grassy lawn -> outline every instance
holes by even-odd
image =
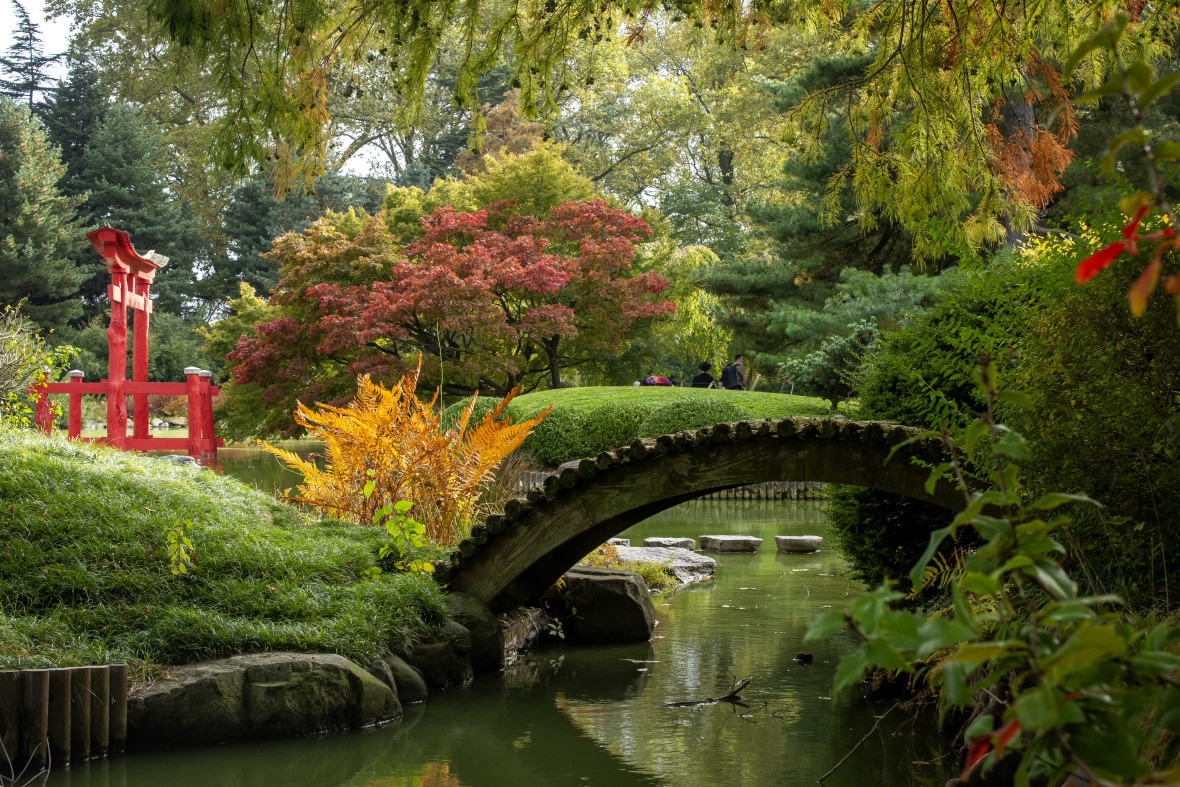
[[[522,447],[536,464],[551,467],[575,459],[594,456],[601,451],[631,443],[636,437],[647,437],[724,422],[754,419],[800,416],[825,417],[830,415],[826,400],[773,393],[670,387],[619,386],[570,388],[538,392],[518,397],[510,405],[508,415],[516,420],[532,416],[551,406],[550,414],[527,438]],[[478,402],[475,414],[478,418],[496,403],[495,399],[488,397]],[[464,401],[448,408],[443,421],[456,417]]]
[[[604,404],[658,406],[685,401],[718,401],[732,404],[740,409],[748,419],[779,418],[794,416],[825,416],[829,414],[827,401],[817,398],[765,392],[731,391],[683,387],[633,386],[602,386],[596,387],[567,388],[537,392],[518,397],[513,404],[513,412],[530,415],[552,405],[556,408],[578,408],[588,412]]]
[[[387,573],[371,578],[364,572],[374,566],[382,531],[332,521],[319,522],[236,481],[196,467],[175,465],[161,459],[12,430],[0,429],[0,580],[0,669],[127,661],[137,665],[174,664],[244,652],[283,650],[339,653],[364,663],[381,652],[404,652],[412,642],[437,631],[448,616],[443,592],[428,578]],[[181,526],[193,540],[194,562],[186,575],[173,576],[167,529]]]

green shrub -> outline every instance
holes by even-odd
[[[587,414],[585,426],[585,436],[587,448],[591,454],[630,444],[640,435],[640,425],[660,404],[655,402],[624,402],[622,403],[606,403],[592,410]]]
[[[682,430],[695,429],[719,423],[731,422],[743,420],[746,416],[742,409],[735,404],[718,398],[678,401],[659,407],[639,424],[639,437],[649,437],[674,433]]]
[[[539,465],[554,466],[570,460],[590,456],[592,452],[586,440],[585,427],[587,417],[583,411],[571,408],[554,408],[536,428],[528,435],[522,446]],[[515,421],[516,410],[512,412]]]
[[[1081,259],[1119,236],[1124,218],[1114,217],[1095,231],[1082,230],[1075,239],[1045,238],[1024,252],[999,258],[983,270],[965,273],[957,290],[900,330],[883,334],[876,351],[861,368],[860,417],[889,418],[920,427],[960,429],[981,405],[969,379],[981,352],[999,360],[999,387],[1028,393],[1036,408],[1028,413],[1011,408],[1000,417],[1027,438],[1032,457],[1025,467],[1030,493],[1084,492],[1103,503],[1103,508],[1078,507],[1063,539],[1094,589],[1125,593],[1140,607],[1167,601],[1169,585],[1180,582],[1180,561],[1169,559],[1180,550],[1180,344],[1177,340],[1175,307],[1166,297],[1155,297],[1141,320],[1130,316],[1125,290],[1144,262],[1124,256],[1083,289],[1073,283],[1072,270]],[[836,491],[833,503],[838,538],[848,541],[855,572],[867,578],[895,575],[899,558],[924,541],[921,530],[946,524],[936,516],[907,536],[905,527],[873,548],[875,537],[906,517],[908,505],[890,503],[883,494],[866,491]]]

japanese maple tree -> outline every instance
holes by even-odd
[[[435,381],[448,393],[505,392],[520,384],[526,391],[544,384],[560,387],[563,371],[588,362],[594,353],[617,348],[637,321],[673,312],[672,303],[655,299],[669,285],[657,272],[634,270],[635,247],[653,234],[645,222],[600,200],[563,203],[544,219],[510,214],[511,205],[497,204],[473,213],[443,207],[422,218],[424,236],[400,248],[378,213],[352,239],[323,220],[304,232],[280,239],[274,253],[283,264],[284,278],[271,302],[284,306],[283,317],[255,326],[255,336],[242,338],[229,357],[237,383],[259,383],[269,406],[291,406],[296,399],[333,399],[338,382],[365,373],[378,380],[397,379],[406,370],[406,359],[424,355],[423,378]]]

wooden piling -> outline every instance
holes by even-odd
[[[16,671],[0,671],[0,774],[5,774],[6,770],[15,764],[15,758],[19,744],[18,731],[18,723],[20,704],[20,673]]]
[[[21,698],[18,724],[19,728],[19,736],[17,756],[14,766],[18,772],[27,768],[27,772],[36,773],[46,768],[48,764],[48,753],[47,744],[49,709],[49,670],[24,670],[20,672]]]
[[[109,666],[109,752],[117,753],[125,751],[127,736],[128,669],[127,664],[117,664]]]
[[[71,669],[71,762],[81,762],[87,760],[90,755],[91,729],[91,672],[89,667],[80,667]]]
[[[71,736],[71,679],[72,671],[68,669],[54,669],[49,671],[49,698],[48,739],[49,751],[54,763],[68,763],[70,758]]]
[[[108,712],[110,703],[109,674],[108,667],[104,666],[90,668],[91,709],[90,744],[90,757],[106,757],[109,747],[109,721]]]

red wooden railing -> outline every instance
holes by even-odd
[[[50,383],[44,378],[29,391],[37,396],[34,417],[36,427],[48,433],[52,428],[54,416],[48,400],[48,393],[65,393],[69,395],[68,432],[70,438],[104,443],[119,449],[142,450],[183,450],[200,462],[211,463],[223,441],[215,438],[211,398],[219,393],[217,387],[211,385],[211,373],[192,366],[185,369],[186,383],[147,382],[149,321],[152,310],[150,287],[157,269],[168,259],[150,252],[142,256],[134,250],[126,233],[109,227],[103,227],[86,234],[92,245],[106,262],[112,279],[107,291],[111,302],[111,318],[107,332],[109,356],[109,376],[98,383],[84,383],[82,371],[71,371],[69,383]],[[185,395],[188,399],[188,438],[160,438],[151,436],[147,398],[148,394]],[[107,396],[106,437],[81,439],[81,397],[84,393]],[[133,313],[132,380],[126,380],[127,311],[130,307]],[[133,398],[134,434],[127,437],[127,395]]]
[[[211,384],[211,373],[190,366],[185,371],[187,382],[181,383],[123,381],[123,395],[131,395],[134,401],[142,396],[145,403],[140,417],[140,408],[132,407],[136,413],[133,436],[126,436],[126,421],[113,427],[108,420],[106,437],[81,438],[81,397],[85,394],[112,395],[110,381],[104,380],[98,383],[84,383],[82,371],[71,370],[69,383],[49,383],[44,381],[30,388],[37,396],[34,412],[34,424],[41,430],[49,434],[54,424],[54,413],[48,398],[49,393],[63,393],[69,396],[67,415],[67,434],[70,439],[106,444],[124,449],[141,451],[172,450],[185,453],[203,463],[211,463],[224,441],[214,436],[212,397],[219,395],[219,387]],[[188,401],[188,436],[181,438],[156,437],[147,433],[149,427],[146,400],[147,394],[184,395]]]

